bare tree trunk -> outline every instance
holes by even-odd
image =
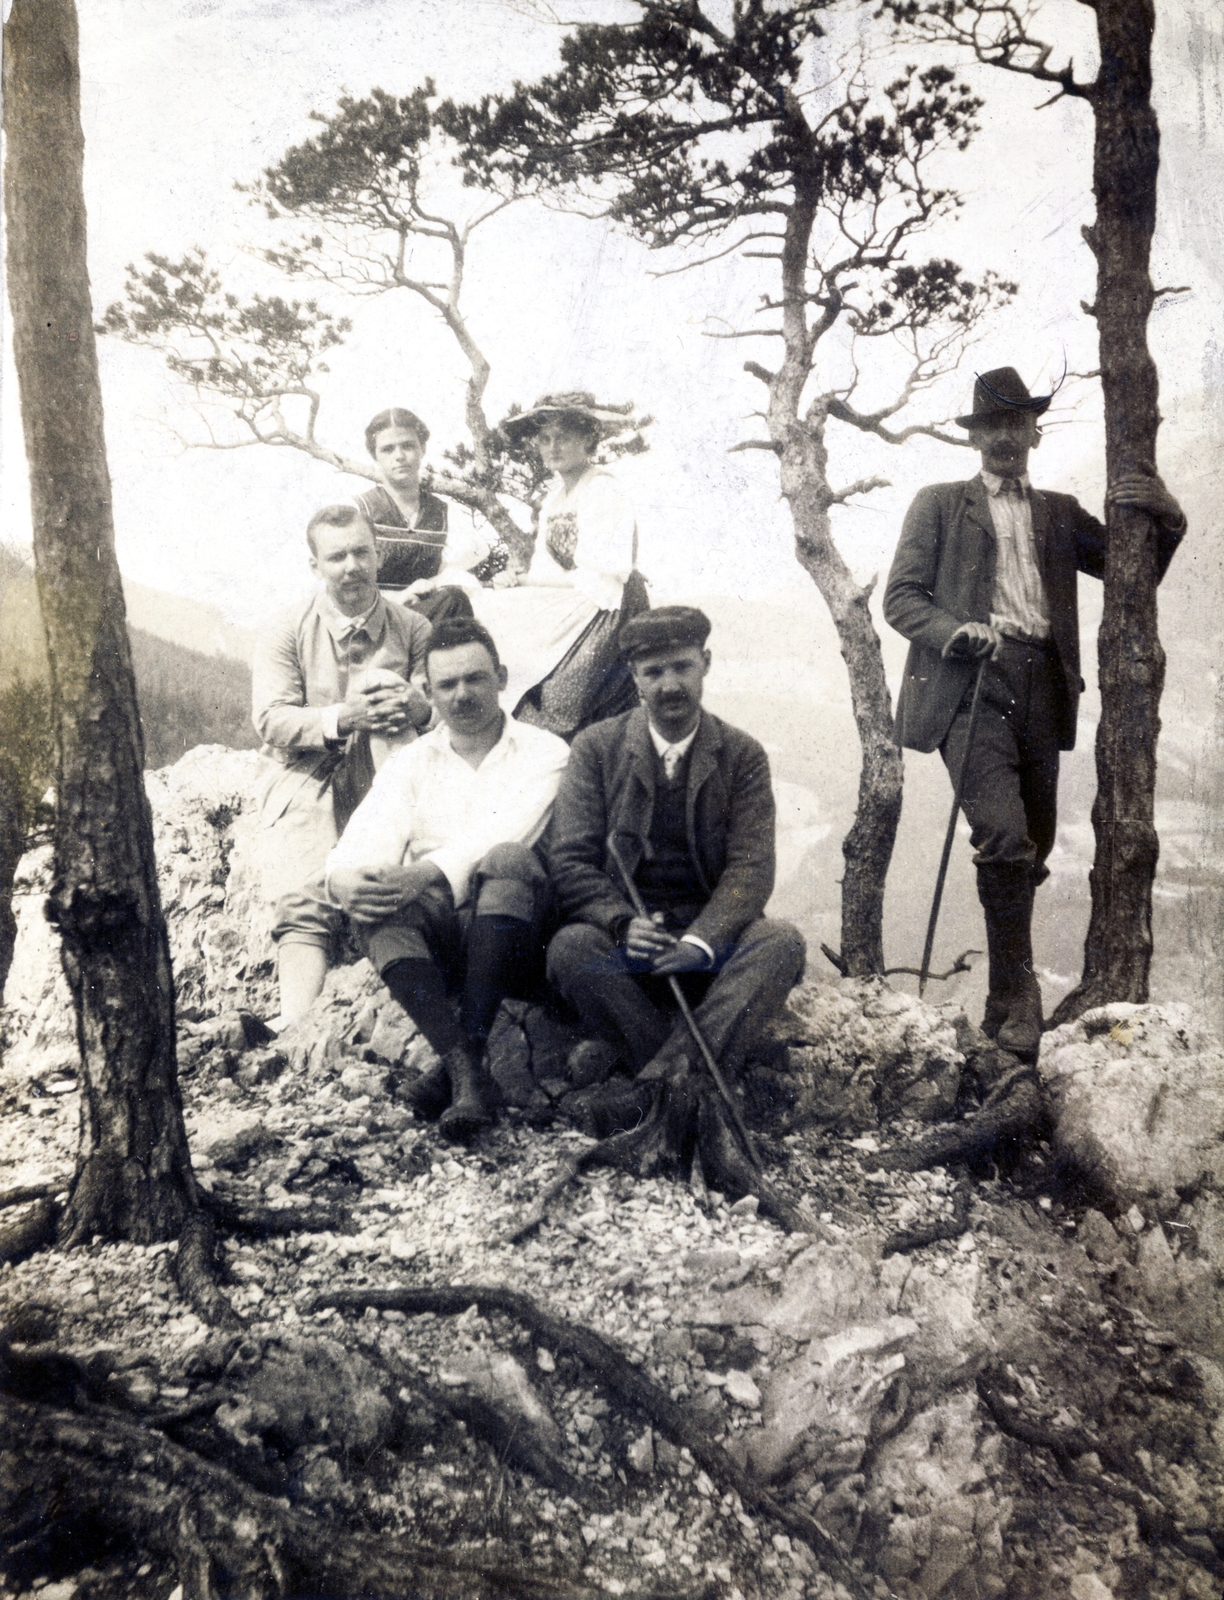
[[[1157,538],[1153,519],[1135,508],[1109,507],[1103,618],[1098,643],[1102,713],[1096,737],[1097,791],[1092,814],[1097,849],[1090,877],[1092,908],[1081,983],[1054,1012],[1054,1023],[1070,1020],[1088,1008],[1112,1001],[1146,1002],[1152,945],[1152,887],[1160,848],[1153,823],[1159,708],[1166,661],[1157,632]],[[1151,0],[1095,0],[1102,63],[1090,96],[1095,118],[1094,181],[1096,221],[1083,231],[1098,263],[1096,304],[1104,401],[1108,477],[1154,469],[1159,421],[1157,372],[1147,346],[1147,322],[1154,298],[1149,266],[1156,211],[1160,132],[1151,103],[1151,46],[1155,12]]]
[[[10,758],[0,750],[0,1002],[2,1002],[5,984],[12,961],[16,939],[16,922],[12,907],[12,890],[17,867],[24,848],[24,824],[22,790],[19,772]]]
[[[143,783],[143,747],[113,535],[112,510],[87,268],[77,22],[73,0],[16,0],[3,31],[9,296],[33,509],[35,565],[48,650],[57,756],[55,863],[49,913],[60,929],[64,969],[73,995],[83,1067],[81,1149],[63,1234],[69,1245],[99,1234],[145,1242],[176,1236],[196,1200],[176,1079],[173,981],[155,871],[151,815]]]
[[[830,611],[846,665],[862,758],[854,822],[841,843],[845,864],[841,896],[841,957],[845,974],[853,976],[884,972],[882,933],[884,887],[902,809],[903,763],[896,739],[880,641],[869,612],[870,589],[857,584],[832,541],[827,510],[821,511],[812,485],[787,493],[795,525],[798,560],[816,584]]]
[[[849,976],[884,972],[882,928],[884,888],[901,810],[903,765],[896,739],[880,644],[868,611],[870,589],[857,584],[833,541],[829,509],[838,500],[828,481],[828,455],[824,440],[828,417],[828,400],[814,402],[803,417],[800,413],[818,342],[837,319],[841,306],[834,296],[813,325],[808,318],[807,269],[820,181],[797,185],[795,201],[788,214],[781,253],[783,362],[775,374],[749,361],[745,369],[769,385],[768,430],[779,459],[781,490],[790,507],[796,538],[796,556],[825,599],[837,631],[851,687],[852,708],[863,754],[855,819],[842,844],[845,867],[842,883],[841,968]],[[795,123],[807,133],[801,115]]]

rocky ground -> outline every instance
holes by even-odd
[[[263,1492],[360,1530],[405,1534],[462,1561],[554,1574],[563,1592],[708,1594],[731,1600],[897,1595],[909,1600],[1205,1600],[1220,1593],[1224,1562],[1224,1204],[1224,1054],[1176,1007],[1110,1007],[1045,1037],[1039,1067],[1050,1111],[1046,1135],[967,1168],[898,1171],[892,1155],[972,1109],[985,1042],[961,1017],[869,982],[806,982],[746,1078],[744,1103],[775,1188],[811,1209],[808,1231],[788,1234],[758,1214],[756,1198],[596,1168],[583,1172],[517,1242],[516,1226],[567,1157],[590,1144],[567,1118],[566,1030],[535,1008],[507,1007],[494,1044],[507,1111],[471,1149],[449,1146],[403,1102],[429,1051],[362,962],[337,970],[308,1022],[269,1045],[242,1015],[269,1013],[271,974],[251,869],[250,756],[206,750],[149,779],[180,993],[180,1072],[194,1163],[224,1217],[314,1208],[288,1236],[223,1228],[223,1285],[246,1327],[222,1334],[199,1322],[175,1288],[172,1245],[41,1252],[0,1269],[0,1315],[18,1357],[48,1345],[76,1357],[99,1404],[227,1466]],[[7,997],[0,1085],[0,1189],[65,1185],[72,1173],[78,1102],[70,1013],[40,901],[44,861],[23,865],[20,946]],[[69,1542],[9,1548],[3,1593],[51,1600],[184,1599],[183,1576],[162,1553],[116,1547],[96,1528]],[[573,1328],[601,1333],[662,1401],[656,1409],[575,1348]],[[403,1291],[471,1285],[455,1308],[421,1311]],[[543,1316],[531,1323],[514,1297],[492,1304],[490,1285],[526,1295]]]

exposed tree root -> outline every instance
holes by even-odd
[[[450,1285],[446,1286],[335,1291],[319,1296],[313,1307],[360,1311],[368,1307],[412,1313],[459,1314],[475,1304],[481,1313],[500,1312],[521,1323],[543,1339],[550,1349],[577,1358],[623,1403],[641,1412],[676,1444],[687,1449],[720,1489],[735,1491],[746,1506],[771,1517],[791,1533],[808,1543],[824,1564],[827,1572],[856,1593],[863,1592],[848,1564],[848,1552],[811,1517],[794,1506],[781,1504],[732,1460],[701,1423],[633,1365],[614,1343],[595,1331],[553,1315],[524,1293],[495,1285]]]
[[[639,1178],[664,1177],[688,1181],[695,1160],[699,1161],[704,1184],[735,1200],[750,1193],[757,1196],[761,1212],[792,1232],[813,1232],[819,1226],[808,1207],[790,1201],[756,1172],[743,1149],[725,1104],[708,1078],[692,1075],[677,1082],[662,1080],[650,1085],[618,1085],[586,1099],[587,1126],[607,1134],[593,1146],[568,1158],[538,1198],[502,1235],[513,1243],[542,1221],[550,1205],[587,1166],[607,1166],[629,1171]]]
[[[329,1518],[293,1509],[284,1501],[253,1490],[237,1476],[148,1429],[113,1415],[83,1416],[6,1396],[0,1399],[0,1429],[7,1440],[20,1442],[5,1453],[0,1485],[0,1523],[6,1548],[72,1539],[74,1528],[93,1523],[143,1549],[175,1561],[186,1600],[215,1600],[235,1593],[261,1600],[362,1596],[362,1600],[457,1600],[594,1600],[599,1593],[573,1572],[553,1576],[471,1562],[386,1534],[353,1533]],[[637,1591],[641,1600],[705,1593],[701,1588]]]
[[[0,1209],[51,1198],[67,1189],[69,1183],[65,1182],[53,1182],[30,1185],[20,1185],[0,1190]]]
[[[36,1201],[25,1214],[0,1226],[0,1262],[16,1262],[46,1247],[54,1242],[62,1208],[52,1199],[44,1198]]]
[[[217,1226],[225,1232],[239,1232],[258,1238],[286,1237],[298,1233],[344,1232],[352,1228],[348,1212],[338,1207],[315,1205],[276,1207],[255,1207],[243,1205],[223,1197],[208,1195],[204,1202],[205,1208],[215,1219]]]
[[[989,1054],[1008,1064],[992,1083],[980,1109],[967,1115],[961,1122],[939,1127],[905,1147],[880,1152],[877,1165],[887,1170],[913,1171],[1007,1155],[1021,1142],[1040,1131],[1047,1111],[1035,1068],[1002,1051],[993,1049]]]
[[[208,1212],[202,1210],[189,1215],[182,1228],[175,1264],[175,1275],[179,1288],[198,1316],[211,1326],[227,1329],[237,1329],[246,1325],[217,1286],[213,1252],[214,1231],[212,1219]]]
[[[949,1218],[943,1218],[917,1228],[897,1231],[884,1243],[883,1254],[905,1253],[941,1240],[959,1238],[967,1229],[973,1189],[967,1179],[962,1178],[953,1191],[953,1215]]]

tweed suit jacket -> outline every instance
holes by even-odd
[[[895,717],[898,741],[905,747],[929,752],[941,745],[975,671],[975,662],[964,658],[942,659],[941,652],[961,624],[970,621],[989,622],[995,585],[997,547],[986,487],[979,476],[969,481],[928,486],[920,491],[908,511],[884,596],[884,616],[891,626],[911,641]],[[1060,750],[1074,748],[1079,694],[1082,690],[1078,626],[1077,573],[1104,578],[1106,528],[1067,494],[1030,490],[1034,542],[1049,609],[1051,631],[1063,682],[1055,729]],[[1157,524],[1158,578],[1162,578],[1185,529],[1171,531]]]
[[[656,756],[644,707],[590,726],[575,738],[557,797],[548,848],[549,869],[566,921],[589,923],[615,936],[618,925],[636,913],[606,845],[612,832],[631,875],[646,852],[655,801]],[[689,756],[686,817],[689,854],[709,899],[687,931],[709,944],[719,959],[731,949],[744,929],[763,914],[775,877],[775,808],[767,756],[758,741],[704,710]]]

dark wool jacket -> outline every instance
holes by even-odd
[[[976,668],[967,658],[942,659],[941,651],[960,626],[967,621],[989,622],[995,583],[996,543],[987,490],[979,476],[966,482],[931,485],[921,490],[908,511],[884,596],[884,616],[893,628],[912,641],[897,705],[896,734],[903,747],[932,752],[942,742]],[[1064,689],[1058,713],[1058,748],[1073,749],[1079,696],[1082,690],[1078,629],[1077,572],[1104,578],[1106,528],[1070,495],[1030,489],[1033,532]],[[1158,578],[1162,578],[1185,529],[1170,531],[1157,524]]]
[[[590,726],[575,738],[554,808],[548,851],[550,872],[566,921],[589,923],[611,934],[634,910],[606,846],[611,831],[631,875],[642,858],[654,811],[656,758],[644,707]],[[760,743],[704,710],[689,757],[686,815],[690,857],[710,898],[688,931],[707,942],[721,959],[748,925],[761,916],[775,881],[775,811],[768,760]]]

